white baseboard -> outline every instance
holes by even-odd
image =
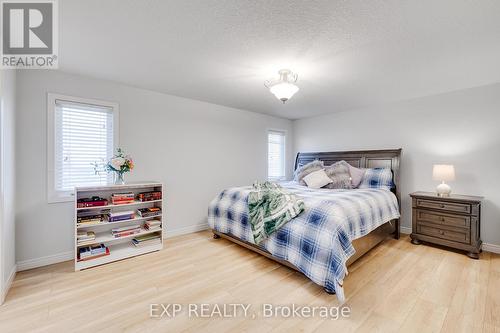
[[[208,228],[208,224],[207,223],[203,223],[203,224],[194,225],[186,227],[179,228],[171,230],[167,227],[165,231],[165,237],[168,238],[196,232],[209,229]]]
[[[35,268],[53,264],[66,261],[73,260],[73,251],[72,251],[62,253],[48,256],[21,261],[17,263],[17,271],[22,271]],[[184,227],[171,230],[167,228],[165,231],[165,237],[169,238],[177,236],[196,232],[208,229],[208,224],[204,223],[206,224],[201,224]]]
[[[16,275],[17,269],[17,265],[14,265],[5,284],[4,288],[1,292],[0,299],[0,306],[4,302],[7,295],[12,285]]]
[[[21,271],[35,268],[53,264],[66,261],[73,259],[73,251],[63,253],[17,262],[17,267],[10,276],[5,289],[7,292],[15,276],[15,271]],[[197,232],[208,229],[208,224],[204,223],[202,224],[194,225],[170,230],[167,228],[165,232],[166,233],[165,238],[170,238],[186,234]],[[500,254],[500,245],[491,244],[487,243],[483,243],[483,250],[486,251]],[[411,234],[412,230],[410,227],[400,226],[400,232],[404,234]],[[6,291],[4,296],[3,292],[1,300],[6,295]]]
[[[21,261],[17,262],[17,271],[22,271],[53,264],[66,261],[73,260],[73,251],[68,251],[70,252],[65,252],[53,255]]]
[[[483,243],[482,246],[483,251],[485,251],[500,254],[500,245],[493,244],[487,243]]]
[[[410,227],[400,226],[400,232],[404,234],[411,234],[412,232],[412,228]]]

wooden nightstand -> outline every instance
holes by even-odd
[[[448,197],[438,197],[436,193],[428,192],[416,192],[409,195],[412,197],[412,231],[411,238],[413,244],[419,244],[423,241],[467,251],[467,256],[478,260],[481,249],[480,228],[481,206],[482,197],[474,196],[456,195],[452,195]]]

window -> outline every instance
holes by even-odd
[[[75,187],[80,186],[105,185],[111,182],[111,176],[106,173],[100,173],[96,174],[94,165],[104,163],[112,156],[116,145],[118,106],[113,103],[49,94],[48,99],[48,190],[49,202],[73,201],[73,191]]]
[[[268,132],[268,178],[271,180],[285,180],[285,133],[281,131],[275,131],[273,130]]]

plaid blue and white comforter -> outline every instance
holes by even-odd
[[[400,217],[396,196],[392,192],[382,189],[333,190],[327,189],[311,189],[294,182],[279,183],[305,201],[305,211],[283,226],[260,245],[274,256],[290,262],[314,282],[331,291],[335,291],[340,302],[344,302],[343,280],[347,274],[346,262],[355,252],[352,241],[365,235],[386,222]],[[247,242],[254,243],[252,231],[248,219],[247,197],[253,187],[238,187],[225,190],[210,203],[208,213],[208,223],[211,228],[222,233],[229,234]]]

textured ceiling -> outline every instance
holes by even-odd
[[[489,0],[307,1],[180,0],[176,1],[154,0],[147,1],[127,0],[60,0],[60,68],[64,71],[123,83],[134,86],[233,107],[295,119],[484,85],[500,81],[500,0]],[[298,73],[300,91],[283,106],[262,84],[282,68],[289,68]]]

